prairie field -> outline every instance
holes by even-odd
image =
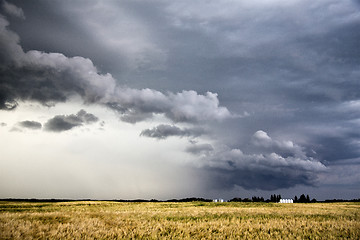
[[[360,239],[360,203],[319,203],[303,204],[299,203],[291,204],[269,203],[219,203],[197,202],[176,203],[166,202],[145,202],[139,203],[131,202],[86,201],[64,202],[18,202],[0,201],[0,239]]]

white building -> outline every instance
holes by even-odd
[[[293,199],[280,199],[280,203],[293,203]]]
[[[220,198],[221,199],[213,199],[213,202],[218,203],[216,202],[223,203],[224,201],[224,200]]]

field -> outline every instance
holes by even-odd
[[[318,203],[306,204],[252,203],[210,203],[200,202],[178,203],[158,202],[130,203],[94,201],[84,202],[12,202],[0,201],[0,239],[139,239],[254,239],[360,239],[360,203]]]

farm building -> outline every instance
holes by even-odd
[[[221,203],[225,201],[224,200],[220,198],[221,199],[213,199],[213,202],[217,203],[217,202]]]
[[[280,202],[278,203],[293,203],[293,199],[280,199]]]

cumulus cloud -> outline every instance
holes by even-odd
[[[25,17],[24,13],[22,9],[18,7],[13,4],[6,2],[8,1],[3,0],[2,5],[3,8],[7,14],[23,19],[25,19]]]
[[[245,154],[239,149],[231,149],[231,150],[217,153],[206,160],[207,162],[209,171],[215,173],[217,177],[215,179],[221,179],[223,187],[231,188],[236,185],[241,186],[247,189],[255,189],[272,190],[280,188],[286,188],[293,187],[297,185],[308,185],[313,186],[316,182],[319,173],[326,171],[326,168],[323,164],[316,160],[311,158],[283,157],[275,153],[265,154]]]
[[[254,146],[257,151],[266,152],[275,152],[280,154],[284,156],[284,155],[289,156],[297,156],[301,158],[305,156],[305,154],[300,146],[295,144],[291,141],[289,140],[281,141],[272,139],[265,131],[260,130],[256,132],[255,132],[252,137],[252,142]]]
[[[249,144],[257,148],[259,143],[267,148],[275,146],[274,150],[278,152],[257,150],[253,153],[244,153],[240,148],[230,148],[225,146],[214,148],[208,144],[194,144],[187,148],[187,152],[197,155],[203,154],[199,161],[202,167],[208,170],[213,176],[215,185],[220,184],[222,188],[231,188],[236,185],[241,186],[247,189],[255,189],[270,190],[293,187],[297,185],[315,185],[319,174],[327,170],[326,166],[316,159],[308,156],[300,147],[295,144],[290,144],[289,141],[281,141],[273,140],[266,132],[259,130],[254,134],[252,139]],[[289,154],[290,149],[293,154]],[[284,151],[285,148],[288,152]]]
[[[0,108],[10,110],[16,108],[18,100],[35,100],[40,102],[45,105],[50,105],[57,102],[64,102],[73,94],[77,94],[83,97],[84,101],[89,102],[94,102],[106,96],[114,87],[115,83],[110,74],[101,75],[97,73],[97,69],[89,59],[79,57],[67,58],[63,54],[55,53],[45,53],[38,51],[29,51],[25,53],[19,44],[19,37],[13,32],[7,29],[8,23],[6,19],[0,16],[0,41],[2,44],[0,48],[0,74],[1,78],[0,83]]]
[[[116,95],[111,102],[107,103],[109,107],[121,113],[121,119],[128,122],[137,122],[151,117],[156,113],[164,115],[175,122],[195,122],[211,120],[221,120],[233,117],[226,107],[219,106],[219,101],[216,93],[207,92],[204,96],[194,91],[184,91],[177,93],[173,93],[169,92],[165,94],[161,92],[151,89],[143,89],[117,88]]]
[[[256,132],[255,132],[253,136],[255,141],[259,142],[260,144],[262,143],[266,143],[270,141],[271,141],[271,139],[265,131],[260,130]]]
[[[196,137],[204,133],[204,130],[199,128],[186,128],[182,129],[178,127],[173,125],[168,125],[162,124],[150,129],[146,129],[141,132],[140,136],[144,136],[152,138],[163,139],[165,139],[172,136],[184,137],[188,137],[193,136],[191,137]]]
[[[3,122],[2,123],[1,121],[0,126],[3,127],[7,126],[7,124]]]
[[[226,107],[221,107],[216,93],[208,92],[203,96],[194,91],[184,91],[177,93],[168,92],[167,94],[151,89],[134,89],[117,85],[111,74],[100,74],[90,59],[79,57],[67,57],[59,53],[46,53],[34,50],[24,52],[19,44],[19,36],[7,29],[8,23],[4,18],[0,18],[0,40],[3,44],[0,53],[0,59],[4,59],[0,69],[0,88],[0,109],[15,110],[18,100],[35,100],[47,105],[52,105],[58,102],[64,102],[71,96],[75,94],[80,95],[86,103],[96,103],[105,105],[117,111],[123,121],[132,122],[142,121],[151,117],[155,114],[163,114],[170,119],[176,122],[192,122],[212,120],[222,120],[232,116]]]
[[[24,120],[26,121],[22,121],[18,123],[18,125],[24,128],[32,129],[35,130],[40,129],[42,128],[42,124],[40,122],[34,121]]]
[[[58,115],[50,119],[46,122],[44,126],[46,131],[60,132],[69,130],[75,127],[83,126],[85,124],[89,124],[97,122],[99,119],[94,115],[90,113],[88,113],[84,110],[80,110],[77,114],[65,115]]]

